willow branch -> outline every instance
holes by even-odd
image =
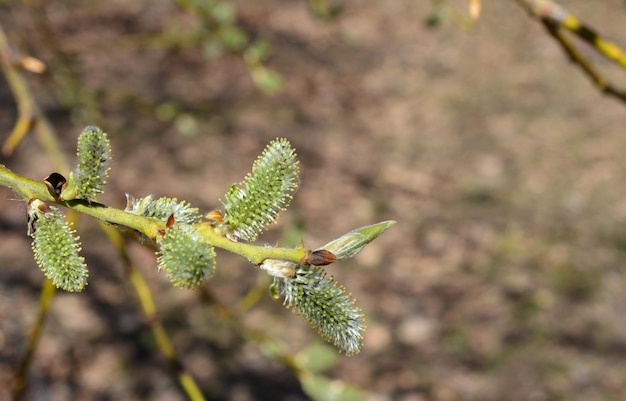
[[[36,199],[67,208],[96,218],[101,221],[118,226],[126,227],[138,232],[152,239],[156,239],[158,235],[166,230],[166,222],[156,219],[137,215],[98,203],[81,200],[63,201],[57,201],[51,196],[44,184],[17,174],[8,169],[4,165],[0,165],[0,185],[11,189],[23,198],[26,202]],[[196,229],[213,245],[244,257],[255,265],[259,265],[266,259],[277,259],[300,263],[307,253],[305,249],[274,248],[233,241],[216,232],[208,221],[196,225]]]
[[[563,29],[570,31],[584,41],[588,43],[599,53],[606,58],[616,63],[622,68],[626,70],[626,53],[616,44],[604,39],[590,26],[582,22],[573,14],[560,5],[550,0],[516,0],[518,4],[525,8],[529,14],[540,21],[549,33],[559,44],[570,60],[579,66],[599,90],[626,103],[626,91],[616,87],[595,67],[593,63],[580,52],[569,38],[564,34]]]

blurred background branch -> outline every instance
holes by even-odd
[[[601,37],[594,28],[584,23],[576,16],[559,4],[550,0],[517,0],[529,13],[533,17],[539,20],[550,34],[559,44],[572,62],[578,65],[581,69],[601,91],[626,103],[626,92],[622,89],[617,87],[597,69],[596,63],[579,51],[574,43],[565,35],[564,30],[571,32],[580,39],[590,45],[597,53],[619,65],[626,72],[626,53],[616,44]]]

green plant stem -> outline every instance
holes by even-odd
[[[46,193],[42,193],[38,190],[41,183],[38,182],[19,175],[6,168],[4,165],[0,164],[0,185],[8,188],[20,195],[27,201],[36,198],[35,194],[39,194],[39,198],[43,200],[52,200],[50,194]],[[44,184],[44,191],[47,192]]]
[[[63,206],[94,217],[102,221],[132,228],[151,238],[156,238],[160,230],[165,229],[165,223],[158,220],[132,214],[119,209],[108,207],[99,203],[80,200],[65,201],[59,202],[52,197],[43,183],[21,176],[8,169],[3,165],[0,165],[0,185],[9,188],[19,195],[27,202],[33,199],[39,199],[46,202],[60,206]]]
[[[8,169],[4,165],[0,165],[0,185],[9,188],[18,194],[26,201],[37,199],[74,210],[81,213],[89,215],[107,223],[130,228],[150,238],[154,239],[166,229],[166,223],[160,220],[137,215],[98,203],[81,200],[63,201],[56,201],[50,194],[44,184],[17,174]],[[296,249],[267,247],[232,241],[218,233],[214,230],[209,222],[196,224],[197,231],[206,238],[208,242],[215,246],[237,254],[245,258],[255,265],[259,265],[266,259],[277,259],[300,263],[307,251],[301,248]]]
[[[299,263],[305,255],[307,251],[301,248],[294,249],[288,248],[277,248],[253,245],[247,243],[235,242],[217,233],[209,223],[200,223],[197,227],[199,233],[205,236],[210,243],[216,247],[221,248],[241,256],[245,258],[252,263],[259,266],[265,259],[276,259],[289,261]]]

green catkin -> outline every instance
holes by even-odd
[[[332,278],[327,277],[324,271],[321,267],[301,265],[293,278],[284,278],[281,283],[279,292],[284,298],[284,304],[289,308],[293,308],[315,330],[326,340],[348,355],[358,354],[362,345],[365,327],[361,310],[355,306],[355,302],[351,295],[346,293],[344,288],[336,283]]]
[[[83,258],[78,253],[81,249],[79,238],[58,211],[55,209],[48,213],[38,213],[37,220],[37,228],[32,235],[33,239],[32,246],[36,261],[46,276],[51,279],[57,288],[72,292],[81,291],[87,284],[88,272]]]
[[[185,288],[195,288],[211,277],[215,269],[215,250],[192,226],[184,224],[176,224],[167,230],[164,236],[159,238],[160,249],[157,253],[157,259],[160,269],[166,270],[168,278],[176,287]]]
[[[142,216],[155,218],[166,222],[172,214],[176,223],[193,224],[200,222],[201,218],[198,209],[193,207],[185,201],[179,201],[175,198],[170,198],[164,197],[154,200],[151,194],[143,198],[136,199],[127,193],[127,206],[125,211]]]
[[[274,223],[280,212],[286,208],[290,202],[293,193],[299,184],[299,163],[294,150],[286,139],[276,139],[267,146],[261,155],[255,162],[251,173],[247,175],[243,182],[231,186],[222,203],[225,211],[221,228],[228,233],[232,233],[236,237],[249,241],[254,241],[257,237],[269,224]]]
[[[79,134],[77,150],[78,165],[68,178],[67,187],[63,189],[60,196],[63,200],[80,199],[85,199],[90,200],[102,192],[110,169],[111,153],[110,143],[106,133],[96,126],[88,126]]]

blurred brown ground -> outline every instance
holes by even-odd
[[[266,142],[278,136],[289,138],[299,152],[303,180],[290,209],[262,239],[274,245],[293,227],[302,227],[306,244],[313,248],[355,227],[393,218],[399,223],[356,258],[328,268],[357,299],[369,323],[364,348],[358,356],[343,359],[327,375],[357,385],[370,401],[626,400],[626,295],[624,272],[626,257],[626,157],[625,105],[603,96],[567,61],[552,39],[512,1],[486,2],[479,24],[468,29],[453,12],[436,30],[423,24],[432,9],[429,1],[347,1],[341,17],[328,23],[312,17],[303,1],[238,1],[239,20],[249,33],[267,36],[273,46],[267,65],[282,74],[286,87],[280,95],[264,95],[255,88],[239,56],[231,54],[209,62],[196,49],[170,50],[137,46],[143,36],[160,32],[167,21],[188,19],[173,3],[162,1],[108,2],[43,1],[45,14],[82,87],[98,92],[99,121],[85,121],[80,114],[71,114],[59,104],[59,76],[27,76],[39,103],[58,130],[68,155],[74,155],[75,138],[86,123],[100,123],[110,135],[115,157],[103,203],[124,207],[124,193],[174,196],[210,211],[231,183],[241,179]],[[178,400],[183,398],[163,359],[154,349],[130,284],[123,278],[122,265],[93,220],[82,217],[79,230],[90,269],[90,283],[83,295],[58,294],[29,376],[32,400]],[[212,400],[306,400],[292,372],[263,355],[256,344],[242,338],[235,323],[223,319],[192,292],[176,290],[158,273],[152,252],[133,243],[131,253],[157,295],[161,315],[184,362]],[[5,189],[0,190],[0,388],[5,387],[24,346],[25,334],[33,321],[43,277],[33,260],[26,232],[24,205]],[[268,296],[242,317],[244,327],[267,329],[296,352],[318,337],[300,320]],[[22,3],[0,3],[0,22],[18,49],[49,62],[55,58],[47,35],[37,30],[34,16]],[[254,267],[227,253],[218,253],[218,271],[207,286],[225,304],[232,306],[258,281]],[[614,41],[626,47],[624,2],[574,0],[561,2]],[[0,158],[10,169],[33,178],[44,177],[54,169],[34,139],[29,136],[13,156]],[[196,114],[190,129],[159,120],[149,105],[175,101]],[[6,138],[15,118],[15,104],[4,80],[0,84],[0,140]],[[620,82],[620,73],[596,56],[598,64]],[[466,3],[453,0],[459,14]]]

